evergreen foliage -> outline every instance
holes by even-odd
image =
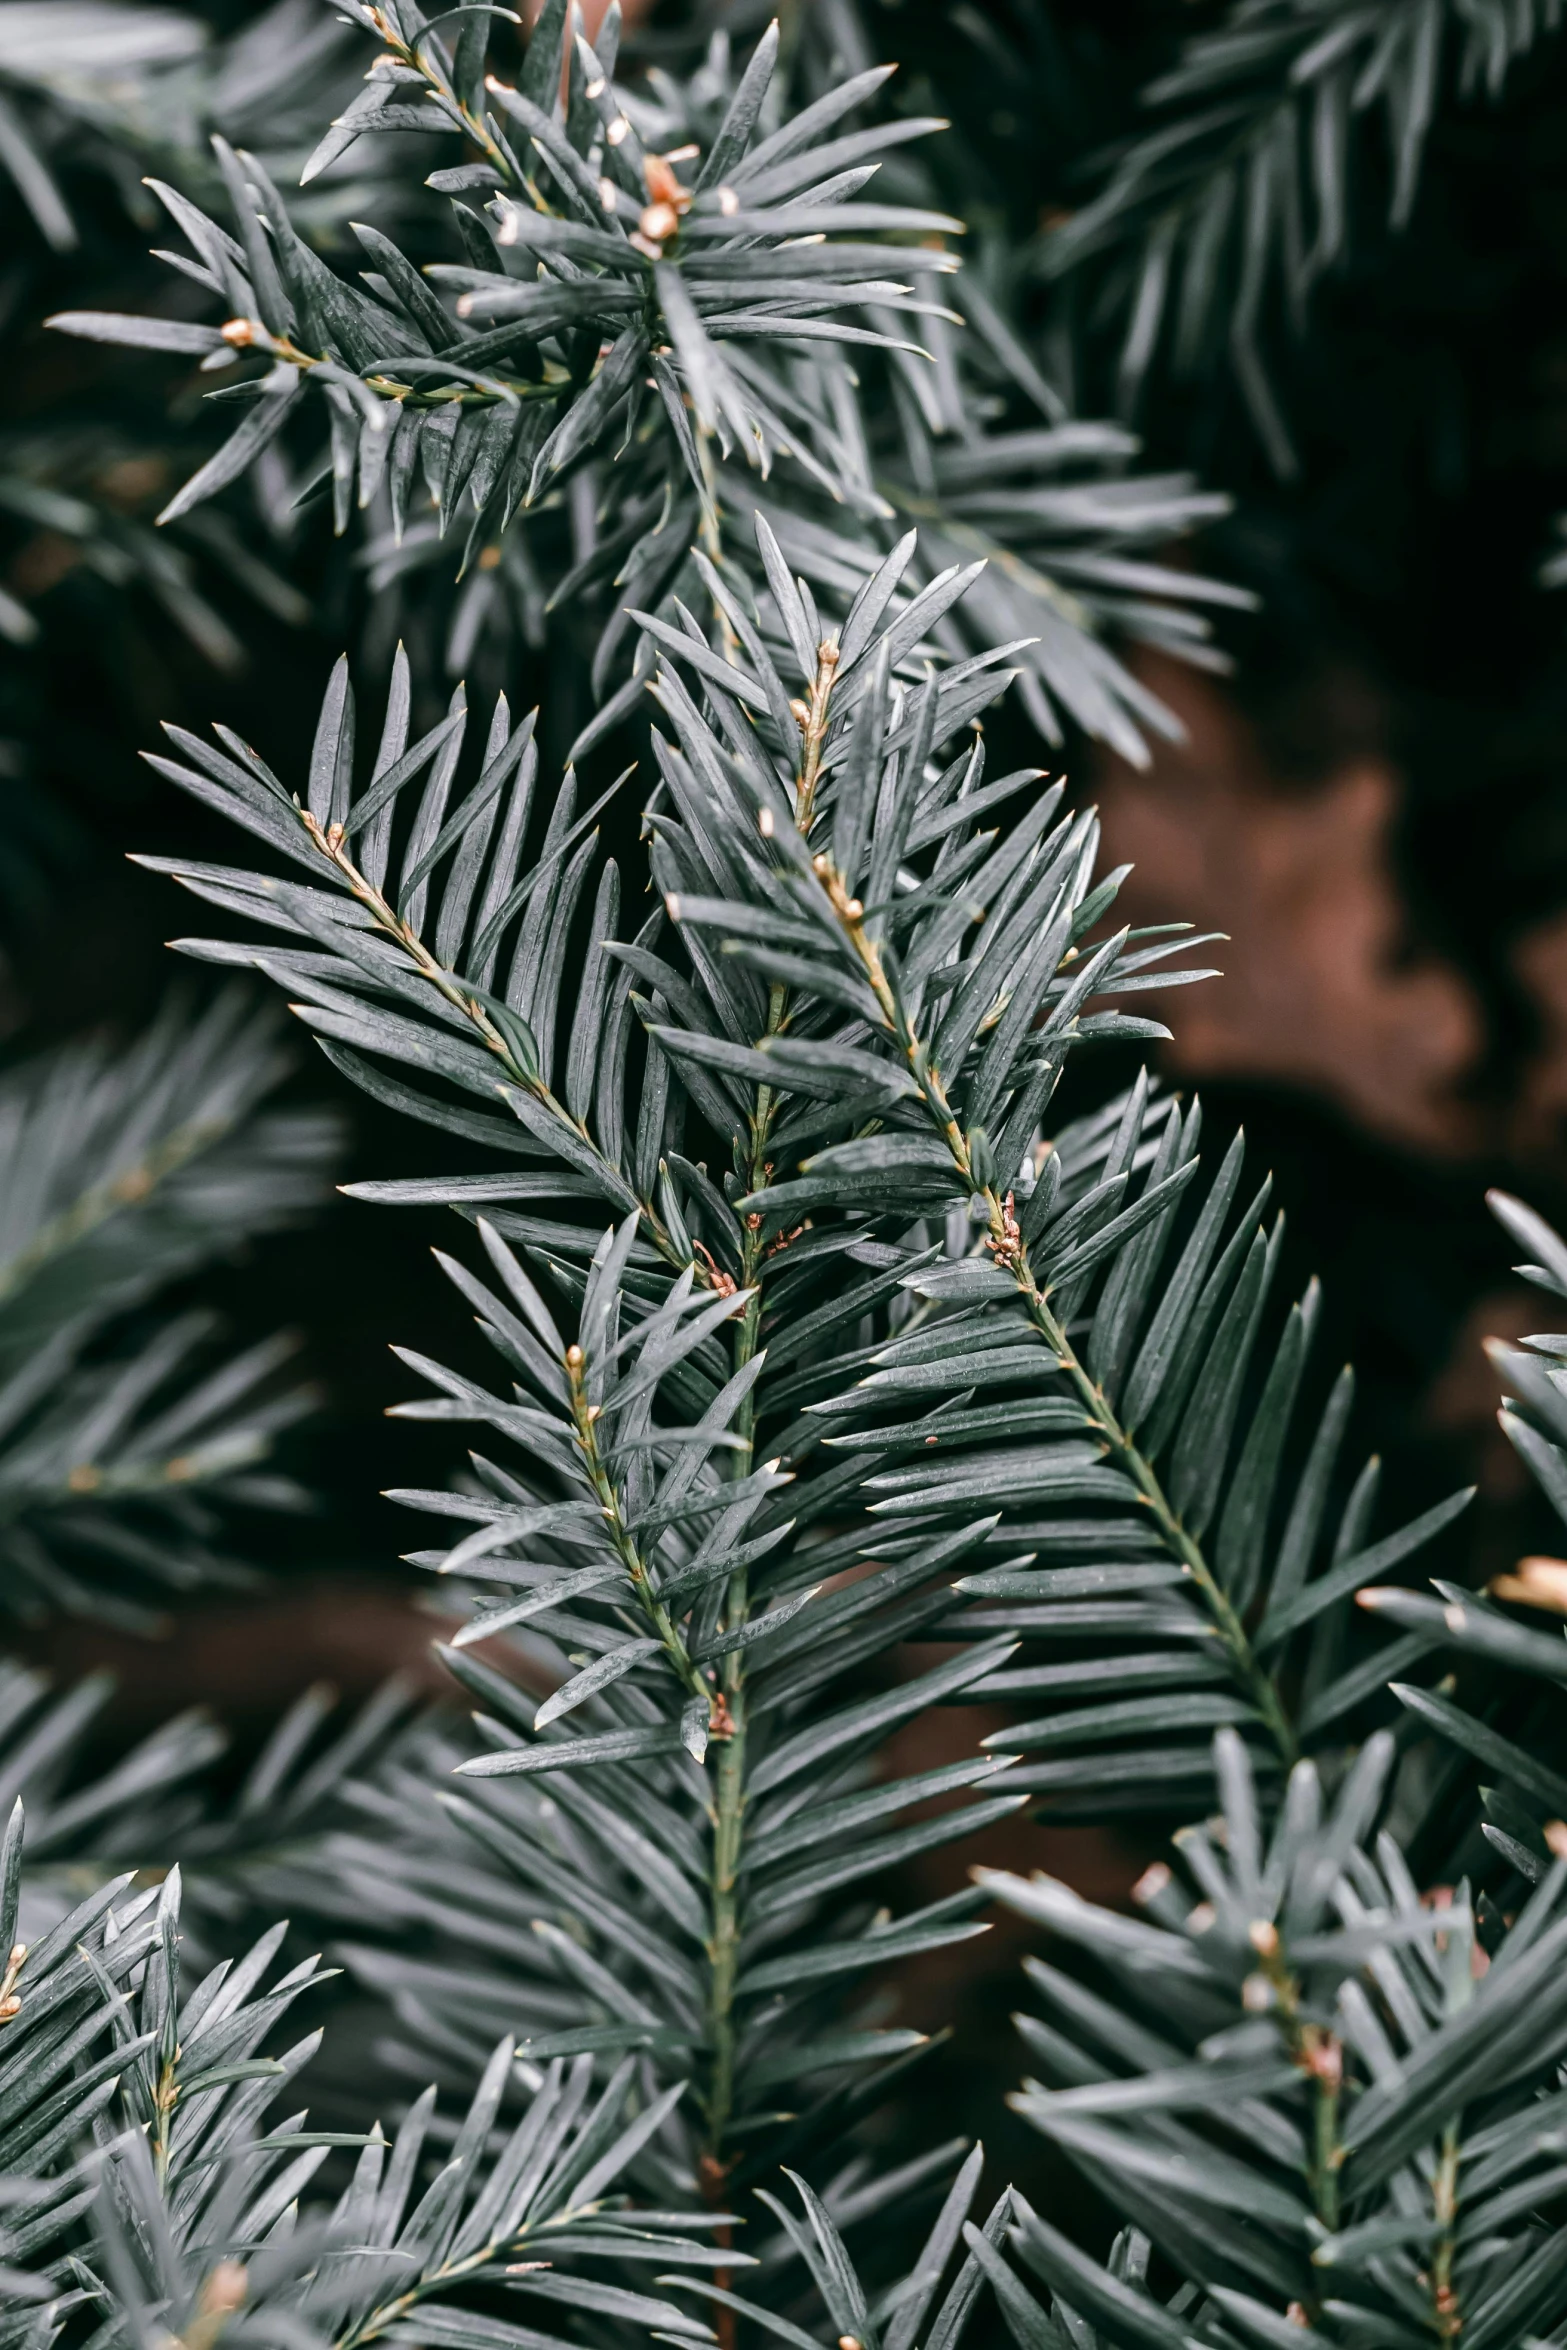
[[[146,856],[223,922],[184,953],[276,982],[336,1070],[380,1106],[473,1151],[474,1171],[351,1184],[361,1201],[461,1217],[444,1270],[477,1317],[488,1373],[403,1348],[412,1418],[481,1432],[452,1488],[403,1490],[456,1630],[442,1653],[472,1723],[418,1715],[395,1684],[346,1723],[311,1692],[229,1786],[216,1730],[186,1715],[107,1766],[87,1744],[102,1685],[55,1693],[17,1663],[0,1683],[0,2324],[7,2346],[614,2350],[637,2341],[953,2350],[966,2328],[1037,2350],[1565,2342],[1567,1764],[1552,1711],[1561,1647],[1508,1609],[1564,1605],[1561,1562],[1529,1560],[1492,1595],[1384,1583],[1442,1537],[1466,1493],[1389,1525],[1375,1467],[1347,1468],[1352,1382],[1313,1361],[1318,1291],[1281,1306],[1267,1184],[1131,1057],[1169,1033],[1124,999],[1212,977],[1189,927],[1119,928],[1094,816],[1039,768],[994,772],[1009,691],[1047,740],[1074,726],[1138,760],[1164,715],[1106,639],[1115,632],[1209,659],[1204,609],[1245,599],[1158,552],[1221,504],[1185,476],[1133,476],[1126,430],[1069,416],[995,267],[961,271],[920,144],[938,121],[892,110],[855,20],[832,7],[620,77],[616,11],[595,38],[551,0],[514,63],[503,9],[348,8],[383,47],[352,97],[344,35],[286,7],[205,59],[134,17],[180,277],[220,316],[67,310],[72,335],[198,359],[228,430],[163,510],[176,525],[246,481],[272,508],[303,477],[382,594],[441,566],[441,659],[339,660],[297,773],[222,724],[152,757],[261,864]],[[145,1624],[151,1598],[229,1576],[219,1512],[298,1499],[258,1462],[298,1405],[270,1341],[218,1361],[206,1325],[151,1302],[226,1248],[305,1209],[337,1147],[330,1120],[262,1106],[281,1072],[273,1026],[229,993],[120,1052],[74,1047],[6,1079],[0,1111],[0,1471],[8,1603]],[[1381,104],[1395,132],[1394,218],[1408,211],[1448,13],[1384,8],[1249,7],[1195,43],[1161,100],[1224,106],[1133,149],[1051,264],[1073,269],[1141,238],[1124,385],[1148,372],[1175,253],[1185,250],[1188,343],[1211,336],[1239,268],[1229,342],[1269,429],[1249,334],[1279,257],[1298,295],[1339,248],[1348,117]],[[978,1936],[997,1901],[1040,1929],[1018,2109],[1120,2229],[1107,2258],[921,2123],[925,2035],[888,2019],[888,1970]],[[1175,1827],[1129,1917],[1004,1870],[900,1907],[897,1871],[1021,1812]],[[289,2039],[333,1973],[262,1917],[288,1907],[375,2013],[351,2128],[313,2129],[294,2089],[320,2038]],[[1566,1339],[1509,1351],[1507,1433],[1567,1517]],[[553,629],[576,661],[569,726],[436,679],[486,632],[500,664]],[[53,67],[53,107],[0,151],[48,241],[69,242],[61,122],[103,124]],[[908,1770],[895,1734],[953,1700],[997,1702],[1008,1719],[972,1756]],[[1498,84],[1536,17],[1464,9],[1468,56]],[[1567,1297],[1567,1248],[1528,1208],[1498,1203],[1540,1286]],[[1309,110],[1316,230],[1308,263],[1283,196]],[[402,145],[350,190],[363,141],[419,131],[449,143],[428,182]],[[300,59],[343,81],[331,126],[302,120]],[[283,160],[322,209],[284,207]]]
[[[287,1063],[275,1025],[236,990],[195,1016],[178,1000],[145,1036],[117,1055],[93,1045],[70,1047],[8,1073],[0,1087],[4,1204],[0,1219],[0,1590],[7,1613],[26,1618],[60,1607],[148,1630],[157,1625],[156,1594],[244,1576],[242,1565],[213,1547],[227,1504],[289,1509],[305,1498],[290,1481],[260,1470],[274,1435],[310,1405],[309,1389],[281,1387],[276,1375],[292,1350],[287,1338],[269,1339],[218,1360],[213,1316],[195,1309],[126,1327],[130,1312],[247,1237],[296,1218],[318,1199],[338,1143],[336,1120],[315,1112],[263,1107]]]
[[[1142,729],[1163,716],[1103,639],[1111,626],[1184,651],[1205,645],[1204,605],[1246,599],[1146,556],[1223,507],[1185,476],[1125,477],[1136,443],[1115,427],[1071,422],[1009,322],[977,284],[965,295],[977,331],[957,343],[959,317],[939,301],[962,224],[926,202],[865,203],[859,195],[888,157],[900,192],[929,199],[925,176],[904,148],[941,125],[905,114],[843,130],[876,99],[888,69],[834,76],[833,55],[797,54],[810,103],[779,106],[777,32],[765,32],[742,76],[731,73],[721,37],[694,74],[636,90],[615,85],[618,13],[590,50],[557,7],[542,18],[515,86],[486,71],[486,43],[361,10],[357,19],[388,42],[368,83],[305,163],[308,183],[372,134],[461,131],[479,158],[434,171],[430,185],[448,196],[460,262],[406,252],[377,224],[356,224],[358,277],[325,266],[299,235],[262,159],[216,140],[229,224],[154,182],[190,250],[165,257],[220,301],[218,323],[69,310],[52,323],[76,336],[189,354],[220,373],[253,352],[271,364],[212,395],[238,421],[159,517],[174,522],[244,476],[315,409],[306,479],[329,482],[335,531],[367,508],[381,585],[434,558],[468,583],[451,618],[447,653],[462,668],[484,628],[536,640],[553,605],[569,601],[588,660],[595,715],[577,734],[578,755],[642,703],[649,660],[630,614],[699,596],[692,541],[716,551],[717,512],[764,515],[816,595],[858,587],[911,517],[918,517],[924,578],[961,556],[1000,557],[949,634],[1027,636],[1022,683],[1031,716],[1053,742],[1067,719],[1140,761]],[[616,463],[614,525],[584,535],[582,521],[608,487],[593,460]],[[1008,425],[949,453],[940,445],[977,414]],[[559,65],[570,88],[562,122],[545,113]],[[886,369],[876,400],[849,361]],[[775,503],[774,460],[788,460],[789,493]],[[692,144],[705,160],[687,187],[679,175]],[[570,468],[574,495],[549,494]]]
[[[1313,286],[1343,262],[1356,225],[1377,207],[1365,184],[1386,177],[1381,200],[1389,227],[1401,231],[1412,217],[1433,118],[1454,83],[1459,97],[1499,96],[1510,70],[1561,17],[1554,0],[1513,6],[1422,0],[1371,8],[1343,0],[1241,0],[1218,26],[1189,38],[1177,63],[1140,93],[1155,126],[1123,142],[1096,196],[1049,238],[1042,260],[1052,276],[1091,268],[1106,275],[1106,308],[1126,316],[1116,373],[1121,406],[1133,411],[1157,358],[1189,375],[1210,367],[1216,350],[1226,353],[1254,428],[1278,472],[1293,472],[1297,458],[1261,351],[1266,328],[1278,318],[1303,333]],[[1380,115],[1386,155],[1368,158],[1361,126]]]

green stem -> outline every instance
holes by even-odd
[[[795,708],[802,731],[802,756],[796,784],[796,824],[802,835],[808,835],[814,818],[814,802],[827,737],[830,700],[840,657],[838,643],[829,637],[819,645],[817,672],[810,685],[808,702]]]
[[[638,1608],[663,1649],[674,1672],[689,1694],[708,1700],[714,1729],[718,1728],[718,1709],[707,1680],[692,1659],[683,1637],[660,1598],[637,1545],[625,1523],[617,1487],[602,1463],[596,1436],[597,1407],[588,1401],[585,1379],[586,1362],[580,1346],[573,1344],[565,1355],[572,1419],[583,1464],[604,1516],[607,1533],[635,1593]]]
[[[704,2178],[716,2196],[726,2169],[724,2144],[734,2102],[735,2031],[733,2009],[741,1930],[737,1890],[745,1823],[746,1709],[746,1651],[731,1650],[722,1660],[722,1704],[730,1734],[719,1752],[712,1815],[713,1835],[709,2015],[711,2054]],[[753,1361],[759,1341],[765,1256],[760,1217],[752,1216],[743,1229],[741,1285],[752,1293],[736,1327],[734,1349],[736,1371]],[[763,1186],[777,1099],[772,1087],[760,1087],[751,1121],[744,1181],[749,1192]],[[735,1456],[735,1476],[748,1475],[753,1457],[755,1418],[754,1390],[741,1401],[734,1427],[744,1446]],[[749,1575],[743,1567],[731,1576],[725,1600],[724,1628],[737,1629],[748,1619]],[[767,1034],[778,1033],[787,1012],[787,990],[775,983],[770,992]]]
[[[704,2185],[718,2199],[727,2167],[725,2141],[733,2110],[735,2083],[734,1997],[742,1926],[737,1890],[745,1827],[746,1713],[746,1651],[729,1651],[722,1662],[722,1700],[729,1736],[719,1751],[712,1811],[712,1876],[709,2009],[711,2064],[706,2112],[707,2142],[702,2164]],[[808,833],[816,782],[826,739],[831,691],[839,660],[837,642],[828,638],[819,646],[817,671],[806,703],[797,707],[802,739],[795,784],[797,825]],[[756,1356],[761,1321],[766,1253],[761,1216],[752,1214],[743,1227],[741,1286],[752,1292],[735,1332],[735,1369],[740,1370]],[[739,1171],[748,1193],[765,1186],[778,1099],[772,1086],[759,1087]],[[736,1455],[735,1476],[749,1474],[753,1454],[755,1413],[754,1392],[742,1401],[734,1426],[744,1445]],[[741,1568],[730,1579],[725,1601],[724,1628],[737,1629],[748,1619],[749,1575]],[[778,1035],[788,1018],[789,990],[776,982],[770,989],[766,1035]],[[732,2325],[720,2337],[732,2340]]]
[[[1434,2328],[1439,2340],[1449,2343],[1460,2336],[1463,2319],[1453,2278],[1459,2203],[1460,2144],[1457,2122],[1450,2122],[1443,2133],[1441,2154],[1433,2187],[1434,2212],[1440,2232],[1430,2274]]]
[[[171,2153],[173,2119],[180,2093],[176,2056],[174,2062],[166,2062],[160,2069],[154,2100],[155,2113],[151,2135],[151,2147],[156,2175],[160,2188],[166,2187]]]
[[[1241,1620],[1196,1541],[1168,1499],[1154,1467],[1122,1427],[1105,1392],[1086,1369],[1036,1283],[1025,1245],[1014,1267],[1019,1289],[1035,1324],[1060,1361],[1114,1464],[1133,1482],[1154,1520],[1165,1546],[1200,1592],[1236,1679],[1256,1709],[1286,1769],[1298,1759],[1298,1742],[1271,1676],[1258,1659]],[[1003,1229],[1006,1208],[989,1188],[983,1193],[995,1233]]]
[[[737,1883],[743,1846],[745,1811],[745,1718],[742,1675],[733,1669],[734,1655],[725,1659],[723,1695],[734,1729],[718,1751],[712,1818],[712,1931],[709,1949],[710,2076],[706,2106],[706,2143],[702,2164],[704,2184],[717,2201],[727,2166],[724,2146],[734,2102],[735,2047],[734,2002],[740,1935]]]
[[[494,139],[484,118],[466,106],[445,77],[433,68],[419,44],[408,45],[379,6],[369,11],[392,56],[421,75],[442,106],[454,118],[454,125],[470,138],[506,182],[515,184],[516,175],[503,147]]]
[[[549,2224],[531,2233],[526,2230],[510,2238],[494,2238],[480,2248],[442,2266],[375,2310],[336,2339],[332,2350],[358,2350],[383,2335],[389,2327],[408,2317],[424,2300],[463,2281],[480,2275],[503,2257],[513,2260],[530,2251],[546,2255],[552,2230],[570,2229],[571,2223],[600,2213],[601,2203],[596,2201],[551,2215]],[[546,2256],[537,2258],[536,2265],[546,2269],[553,2265]]]
[[[1323,2225],[1336,2231],[1339,2225],[1339,2170],[1342,2154],[1339,2138],[1341,2087],[1318,2078],[1314,2083],[1313,2146],[1310,2179],[1316,2215]]]
[[[1340,2125],[1343,2089],[1343,2045],[1336,2035],[1321,2024],[1301,2020],[1301,1984],[1291,1969],[1278,1929],[1270,1920],[1256,1920],[1250,1927],[1250,1940],[1259,1957],[1261,1975],[1269,1985],[1288,2056],[1311,2085],[1310,2143],[1305,2167],[1315,2215],[1324,2228],[1336,2232],[1341,2224],[1339,2175],[1343,2159]]]

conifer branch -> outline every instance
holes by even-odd
[[[830,905],[852,946],[937,1134],[951,1153],[953,1169],[965,1192],[982,1205],[989,1254],[1011,1277],[1031,1323],[1081,1399],[1106,1454],[1133,1482],[1166,1547],[1201,1596],[1236,1678],[1251,1699],[1285,1770],[1298,1758],[1298,1741],[1274,1680],[1256,1656],[1245,1627],[1202,1550],[1168,1500],[1155,1469],[1120,1422],[1108,1397],[1080,1358],[1039,1283],[1009,1195],[1001,1194],[991,1176],[977,1168],[972,1144],[948,1096],[940,1074],[887,973],[876,944],[866,936],[863,907],[849,893],[826,851],[812,861]]]

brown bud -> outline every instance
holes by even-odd
[[[239,316],[227,321],[220,330],[223,340],[236,349],[250,346],[255,341],[255,327],[251,320]]]
[[[1335,2093],[1342,2087],[1343,2067],[1341,2044],[1332,2034],[1321,2033],[1312,2040],[1306,2055],[1306,2070],[1331,2093]]]
[[[657,204],[665,204],[682,211],[689,200],[689,193],[671,167],[667,156],[649,152],[644,158],[643,168],[645,181],[650,199]]]
[[[679,217],[672,205],[666,202],[654,202],[644,208],[639,217],[639,231],[651,241],[661,243],[673,234],[678,226]]]
[[[245,2266],[234,2260],[223,2260],[215,2267],[206,2281],[201,2298],[205,2313],[216,2316],[231,2314],[243,2304],[247,2294],[248,2280]]]
[[[1519,1561],[1514,1574],[1497,1577],[1487,1586],[1494,1597],[1567,1615],[1567,1561],[1548,1556],[1530,1556]]]
[[[1141,1875],[1131,1889],[1131,1898],[1141,1906],[1162,1893],[1172,1880],[1172,1873],[1168,1865],[1161,1861],[1154,1861]]]

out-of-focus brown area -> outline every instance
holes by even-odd
[[[1514,1109],[1513,1136],[1518,1148],[1532,1155],[1559,1146],[1567,1110],[1567,916],[1559,916],[1528,931],[1515,943],[1513,967],[1537,1014],[1541,1034]]]
[[[1138,663],[1144,678],[1183,726],[1184,741],[1160,745],[1147,771],[1110,759],[1097,783],[1107,863],[1132,863],[1117,915],[1138,924],[1183,920],[1228,934],[1216,956],[1224,981],[1140,999],[1175,1031],[1162,1065],[1175,1081],[1242,1080],[1295,1088],[1335,1105],[1368,1134],[1410,1150],[1455,1158],[1501,1153],[1526,1162],[1555,1154],[1567,1119],[1567,915],[1525,930],[1512,947],[1512,974],[1533,1015],[1536,1038],[1502,1090],[1483,1086],[1491,1044],[1480,994],[1459,966],[1418,938],[1399,882],[1397,842],[1406,782],[1368,725],[1366,743],[1307,780],[1280,777],[1226,683],[1152,652]]]
[[[1256,736],[1221,683],[1163,656],[1144,661],[1145,678],[1186,729],[1184,743],[1162,746],[1148,771],[1112,764],[1099,790],[1107,863],[1133,863],[1117,916],[1139,924],[1185,920],[1229,934],[1217,956],[1225,981],[1141,998],[1141,1005],[1176,1030],[1164,1063],[1171,1077],[1265,1079],[1324,1095],[1375,1134],[1417,1149],[1451,1151],[1474,1147],[1480,1124],[1464,1093],[1486,1043],[1480,1004],[1462,973],[1411,942],[1394,872],[1392,837],[1401,798],[1401,779],[1387,759],[1368,749],[1312,784],[1284,783],[1271,773]],[[1563,1012],[1559,1084],[1567,1107],[1567,943],[1557,950]]]
[[[190,1703],[196,1691],[204,1707],[247,1738],[262,1734],[304,1687],[326,1681],[348,1700],[361,1700],[394,1673],[433,1698],[449,1696],[450,1683],[432,1649],[456,1627],[452,1619],[431,1615],[416,1593],[372,1573],[323,1571],[225,1600],[202,1599],[182,1608],[162,1637],[148,1637],[69,1617],[13,1636],[13,1652],[67,1683],[89,1672],[109,1671],[118,1685],[108,1722],[118,1736],[140,1734]]]

